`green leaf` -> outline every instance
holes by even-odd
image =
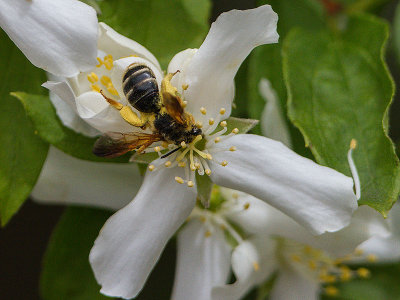
[[[107,159],[95,156],[91,151],[97,138],[90,138],[74,131],[64,126],[58,117],[55,110],[48,97],[49,96],[34,95],[18,92],[11,94],[14,96],[22,103],[27,114],[32,120],[38,135],[45,141],[53,145],[69,155],[85,160],[101,162],[129,162],[129,155],[125,155],[114,159]]]
[[[44,142],[35,134],[33,124],[26,116],[23,107],[8,94],[17,89],[22,89],[27,91],[39,93],[45,90],[40,87],[45,80],[45,76],[44,72],[34,67],[30,63],[15,45],[9,39],[4,32],[0,30],[0,38],[1,42],[0,53],[0,84],[0,171],[0,213],[1,225],[4,226],[17,211],[29,195],[39,175],[47,154],[48,149],[48,145]]]
[[[175,54],[187,48],[198,48],[201,44],[209,28],[208,21],[211,4],[209,0],[171,0],[167,1],[163,0],[133,0],[129,1],[121,0],[109,0],[99,2],[102,13],[99,17],[100,20],[106,23],[122,34],[140,43],[150,50],[157,58],[164,69]]]
[[[211,180],[208,175],[200,175],[196,172],[196,183],[197,187],[198,197],[203,205],[204,207],[208,208],[210,203],[211,194],[213,186],[213,182]]]
[[[399,162],[395,154],[393,145],[387,135],[387,112],[394,92],[393,83],[383,60],[385,45],[388,35],[387,25],[382,21],[369,15],[359,15],[349,18],[347,29],[341,36],[332,36],[328,32],[310,33],[303,30],[296,30],[289,35],[284,45],[284,70],[286,82],[289,92],[289,115],[294,124],[301,130],[307,143],[319,163],[332,167],[343,173],[350,175],[346,154],[348,150],[351,139],[357,139],[358,145],[354,157],[361,181],[361,204],[367,204],[384,214],[389,210],[398,197],[400,185]]]
[[[258,1],[259,4],[269,3],[279,15],[278,32],[280,35],[280,40],[278,44],[260,46],[254,49],[249,60],[248,73],[249,74],[248,81],[249,117],[260,120],[265,104],[265,100],[260,96],[258,86],[262,77],[268,79],[276,92],[281,102],[283,112],[286,114],[286,105],[287,93],[283,78],[281,53],[282,49],[282,42],[291,28],[298,27],[313,31],[317,31],[326,27],[323,9],[320,2],[315,0],[271,0],[267,1]],[[304,147],[304,140],[300,132],[287,120],[294,150],[298,153],[304,156],[310,156],[309,150]],[[256,127],[255,133],[261,134],[260,128]]]
[[[258,120],[250,119],[239,118],[233,117],[229,117],[226,121],[227,125],[226,127],[227,129],[226,134],[227,134],[231,133],[233,129],[237,128],[239,130],[237,134],[244,134],[248,132],[252,129],[257,125],[259,121]],[[219,124],[215,130],[215,132],[222,130],[224,128],[220,125]]]
[[[40,290],[43,300],[89,300],[112,299],[100,294],[100,288],[95,279],[88,260],[90,250],[102,226],[112,213],[96,209],[72,207],[66,210],[52,234],[49,244],[44,257],[40,285]]]
[[[393,38],[394,46],[397,58],[398,63],[400,64],[400,2],[399,2],[396,8],[393,25]]]

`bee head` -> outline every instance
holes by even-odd
[[[194,125],[191,130],[190,133],[191,135],[196,136],[200,135],[202,134],[202,130],[196,126]]]

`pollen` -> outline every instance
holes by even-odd
[[[214,139],[215,144],[216,143],[220,142],[221,138],[219,137],[218,137]]]
[[[377,260],[377,256],[373,254],[368,254],[366,258],[368,262],[376,262]]]
[[[113,95],[118,96],[118,92],[117,91],[113,85],[109,86],[108,85],[107,90]]]
[[[184,161],[180,161],[178,164],[178,166],[183,168],[184,166],[185,168],[186,164]]]
[[[219,112],[221,114],[219,115],[224,115],[226,111],[226,109],[225,108],[221,108]]]
[[[87,78],[89,82],[93,84],[94,83],[98,81],[99,79],[97,75],[93,72],[91,72],[91,73],[87,75]]]
[[[100,80],[100,81],[103,85],[107,87],[109,84],[112,84],[112,82],[110,78],[110,77],[103,75]]]
[[[247,203],[244,204],[243,207],[245,210],[249,209],[250,205],[251,204],[247,202]]]
[[[229,148],[229,151],[233,152],[237,150],[238,149],[234,146],[233,146]]]
[[[208,121],[209,125],[213,125],[214,123],[214,119],[212,118],[211,117]]]
[[[153,171],[155,168],[155,166],[153,165],[149,165],[148,167],[149,171]]]
[[[369,278],[370,276],[370,271],[366,268],[359,268],[357,271],[358,276],[362,278]]]
[[[165,167],[170,167],[172,163],[171,161],[166,161],[168,162],[165,162],[164,166],[165,164]]]
[[[188,102],[187,101],[183,101],[182,103],[182,107],[185,108],[187,106]]]
[[[200,165],[201,167],[200,163],[195,163],[194,165],[197,170],[200,169]]]
[[[106,55],[104,58],[103,64],[104,64],[107,70],[111,70],[113,67],[113,57],[110,55]]]
[[[228,165],[228,162],[225,160],[221,162],[221,165],[225,167],[226,166]]]
[[[232,131],[233,134],[238,134],[239,133],[239,129],[238,128],[234,128]]]
[[[355,149],[357,146],[357,141],[354,139],[352,139],[350,143],[350,147],[351,149]]]
[[[207,230],[204,235],[205,235],[206,238],[210,237],[212,234],[209,230]]]
[[[202,107],[201,106],[200,111],[203,115],[206,115],[207,111],[204,107]]]
[[[186,144],[183,140],[180,145],[181,145],[182,148],[186,148]]]
[[[187,90],[189,86],[188,84],[183,84],[182,87],[183,90]]]
[[[99,64],[95,66],[98,68],[100,68],[102,66],[103,62],[101,59],[102,58],[97,57],[97,60]]]
[[[197,120],[196,125],[197,127],[201,129],[203,126],[202,122],[198,121]]]
[[[158,146],[154,147],[154,149],[155,152],[160,152],[161,150],[162,149]]]
[[[208,160],[212,160],[212,155],[208,153],[207,152],[206,157]]]
[[[91,87],[92,91],[100,93],[101,89],[97,84],[92,84]]]
[[[194,185],[193,181],[188,181],[187,184],[188,187],[193,187]]]
[[[175,177],[175,181],[179,183],[179,184],[183,184],[184,182],[184,180],[180,177]]]
[[[205,172],[209,177],[211,174],[211,170],[210,169],[206,169]]]
[[[227,122],[225,121],[223,121],[219,124],[223,127],[226,127],[227,126]]]

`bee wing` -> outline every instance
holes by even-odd
[[[177,96],[168,93],[164,93],[163,98],[163,102],[168,113],[175,121],[181,124],[185,124],[184,112],[182,100]]]
[[[100,137],[95,143],[93,149],[93,153],[98,156],[102,157],[106,157],[110,158],[120,156],[130,151],[140,148],[144,149],[151,145],[154,142],[161,140],[161,136],[157,134],[137,133],[128,133],[108,132]]]

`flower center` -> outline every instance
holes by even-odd
[[[118,96],[118,92],[115,88],[109,75],[114,65],[113,59],[112,55],[105,55],[103,59],[99,57],[97,57],[99,64],[95,66],[98,69],[86,74],[86,76],[89,83],[92,91],[100,93],[100,91],[106,91],[113,96]]]
[[[320,282],[320,283],[325,285],[324,291],[327,295],[336,296],[339,291],[333,284],[337,282],[345,282],[355,278],[367,278],[371,275],[369,269],[363,268],[353,269],[345,264],[356,258],[363,258],[370,262],[376,261],[376,256],[370,255],[365,256],[361,249],[356,249],[353,253],[340,258],[335,259],[322,250],[313,248],[307,245],[303,245],[293,241],[284,240],[285,245],[288,249],[287,254],[289,259],[295,267],[301,271],[304,275]]]

